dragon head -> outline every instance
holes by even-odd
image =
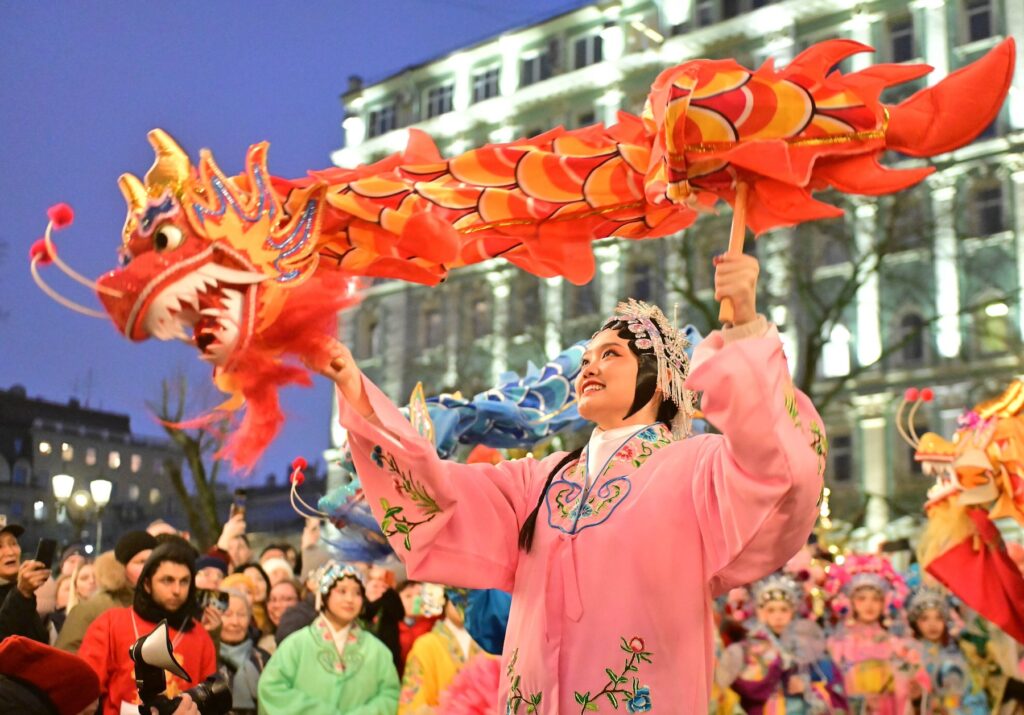
[[[157,128],[148,134],[157,159],[143,180],[126,173],[118,181],[128,207],[122,238],[121,265],[93,283],[60,260],[50,233],[71,223],[73,214],[67,205],[53,206],[44,238],[32,246],[30,270],[42,290],[67,307],[93,317],[109,317],[127,338],[140,341],[150,337],[190,341],[213,368],[214,384],[232,396],[218,410],[233,410],[245,406],[245,414],[217,456],[230,458],[236,467],[250,469],[284,421],[276,389],[288,384],[311,385],[306,369],[285,361],[286,354],[316,361],[325,357],[338,311],[358,301],[358,280],[338,264],[320,264],[319,249],[324,184],[315,180],[288,181],[269,176],[266,166],[267,143],[253,145],[247,153],[245,174],[229,178],[222,173],[207,150],[202,151],[197,168],[169,134]],[[61,296],[43,281],[37,268],[52,262],[71,278],[96,290],[107,315]],[[182,425],[196,426],[206,423],[212,415]]]
[[[902,410],[908,403],[913,403],[907,425],[900,428],[901,433],[915,449],[915,460],[920,463],[924,474],[936,480],[929,489],[926,510],[951,499],[961,506],[983,506],[989,509],[991,518],[1010,517],[1024,523],[1024,414],[1024,383],[1016,380],[1001,396],[982,403],[964,413],[959,420],[959,427],[951,442],[930,431],[918,438],[913,429],[913,414],[922,403],[931,400],[930,391],[909,390],[900,408],[898,422],[902,421]]]
[[[121,175],[119,185],[128,206],[120,253],[122,266],[99,278],[99,298],[120,332],[134,341],[148,338],[192,340],[203,360],[222,368],[249,345],[279,316],[290,291],[308,279],[317,267],[316,237],[319,231],[318,203],[313,188],[296,189],[283,199],[276,191],[266,168],[266,142],[249,147],[244,175],[228,178],[222,173],[208,150],[202,150],[198,167],[194,167],[181,147],[164,131],[156,128],[147,135],[157,158],[142,182],[132,174]]]

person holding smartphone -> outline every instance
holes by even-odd
[[[0,643],[9,636],[20,635],[45,644],[49,643],[48,632],[37,611],[35,592],[51,577],[50,565],[34,560],[21,561],[21,547],[18,539],[25,531],[21,525],[7,522],[6,517],[0,514]],[[51,562],[54,554],[51,547],[49,554]]]

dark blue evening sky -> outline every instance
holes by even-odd
[[[62,257],[86,276],[98,276],[113,266],[126,209],[115,180],[125,170],[141,176],[153,161],[145,133],[155,126],[168,130],[194,158],[201,147],[211,148],[225,172],[240,172],[248,144],[270,140],[270,170],[277,175],[294,176],[329,165],[329,153],[342,145],[340,96],[354,73],[370,82],[518,25],[534,22],[581,4],[578,0],[523,0],[513,3],[479,0],[296,1],[54,2],[1,0],[0,11],[0,243],[6,243],[6,255],[0,259],[0,308],[8,313],[0,322],[0,388],[20,383],[33,395],[60,402],[74,396],[94,407],[131,414],[135,432],[158,435],[144,402],[158,398],[160,380],[184,370],[206,405],[217,400],[206,368],[186,345],[151,342],[130,345],[108,322],[77,315],[48,300],[35,286],[28,272],[27,251],[44,227],[47,206],[65,200],[76,209],[76,224],[57,236]],[[327,446],[331,391],[320,379],[312,390],[286,390],[287,426],[255,471],[256,477],[282,469],[297,454],[313,459]],[[66,294],[98,308],[95,297],[51,268],[45,275]]]

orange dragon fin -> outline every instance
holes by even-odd
[[[851,155],[853,156],[826,157],[819,160],[815,167],[814,174],[815,188],[824,188],[830,186],[844,193],[867,195],[882,195],[902,190],[915,185],[935,171],[934,167],[925,167],[902,169],[890,169],[880,165],[875,154]]]
[[[814,44],[803,51],[788,64],[784,71],[784,76],[803,75],[810,77],[825,77],[829,70],[837,64],[852,55],[863,52],[874,52],[873,48],[857,41],[848,39],[831,39]],[[771,66],[760,69],[771,70]]]
[[[890,120],[886,138],[888,148],[913,156],[926,157],[944,153],[965,145],[975,139],[996,117],[1008,92],[1012,77],[1015,58],[1015,44],[1013,38],[1007,38],[980,59],[954,72],[936,85],[920,91],[898,105],[889,108]]]

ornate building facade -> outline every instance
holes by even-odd
[[[1024,60],[1018,57],[1013,89],[997,120],[972,145],[932,160],[937,170],[927,183],[897,199],[845,201],[846,219],[766,234],[752,248],[763,262],[763,309],[780,328],[797,382],[810,387],[824,411],[832,445],[828,475],[835,513],[877,532],[898,515],[918,512],[926,486],[893,424],[897,398],[907,386],[933,386],[938,398],[918,413],[916,428],[950,434],[963,407],[1000,391],[1021,370],[1020,349],[1024,323],[1019,294],[1024,267]],[[1024,4],[1007,0],[930,0],[857,2],[850,0],[610,0],[586,5],[535,25],[517,28],[368,85],[353,77],[345,96],[345,146],[331,156],[340,167],[368,163],[402,148],[412,125],[429,133],[448,157],[486,142],[507,141],[560,125],[572,128],[600,121],[614,124],[618,110],[639,113],[652,80],[665,68],[696,57],[732,57],[754,68],[770,56],[781,66],[812,43],[843,36],[876,47],[876,55],[858,54],[840,65],[846,73],[876,62],[926,62],[936,69],[920,82],[891,90],[885,101],[896,102],[973,60],[1009,35],[1024,43]],[[341,315],[340,332],[369,376],[400,404],[420,380],[429,393],[457,389],[469,394],[489,386],[503,370],[520,370],[591,334],[620,298],[631,296],[682,307],[682,319],[705,331],[712,326],[710,257],[726,248],[729,216],[705,217],[679,236],[649,242],[607,241],[596,244],[597,272],[591,284],[577,287],[558,279],[540,280],[497,261],[456,271],[444,285],[430,289],[392,281],[378,281],[358,308]]]

